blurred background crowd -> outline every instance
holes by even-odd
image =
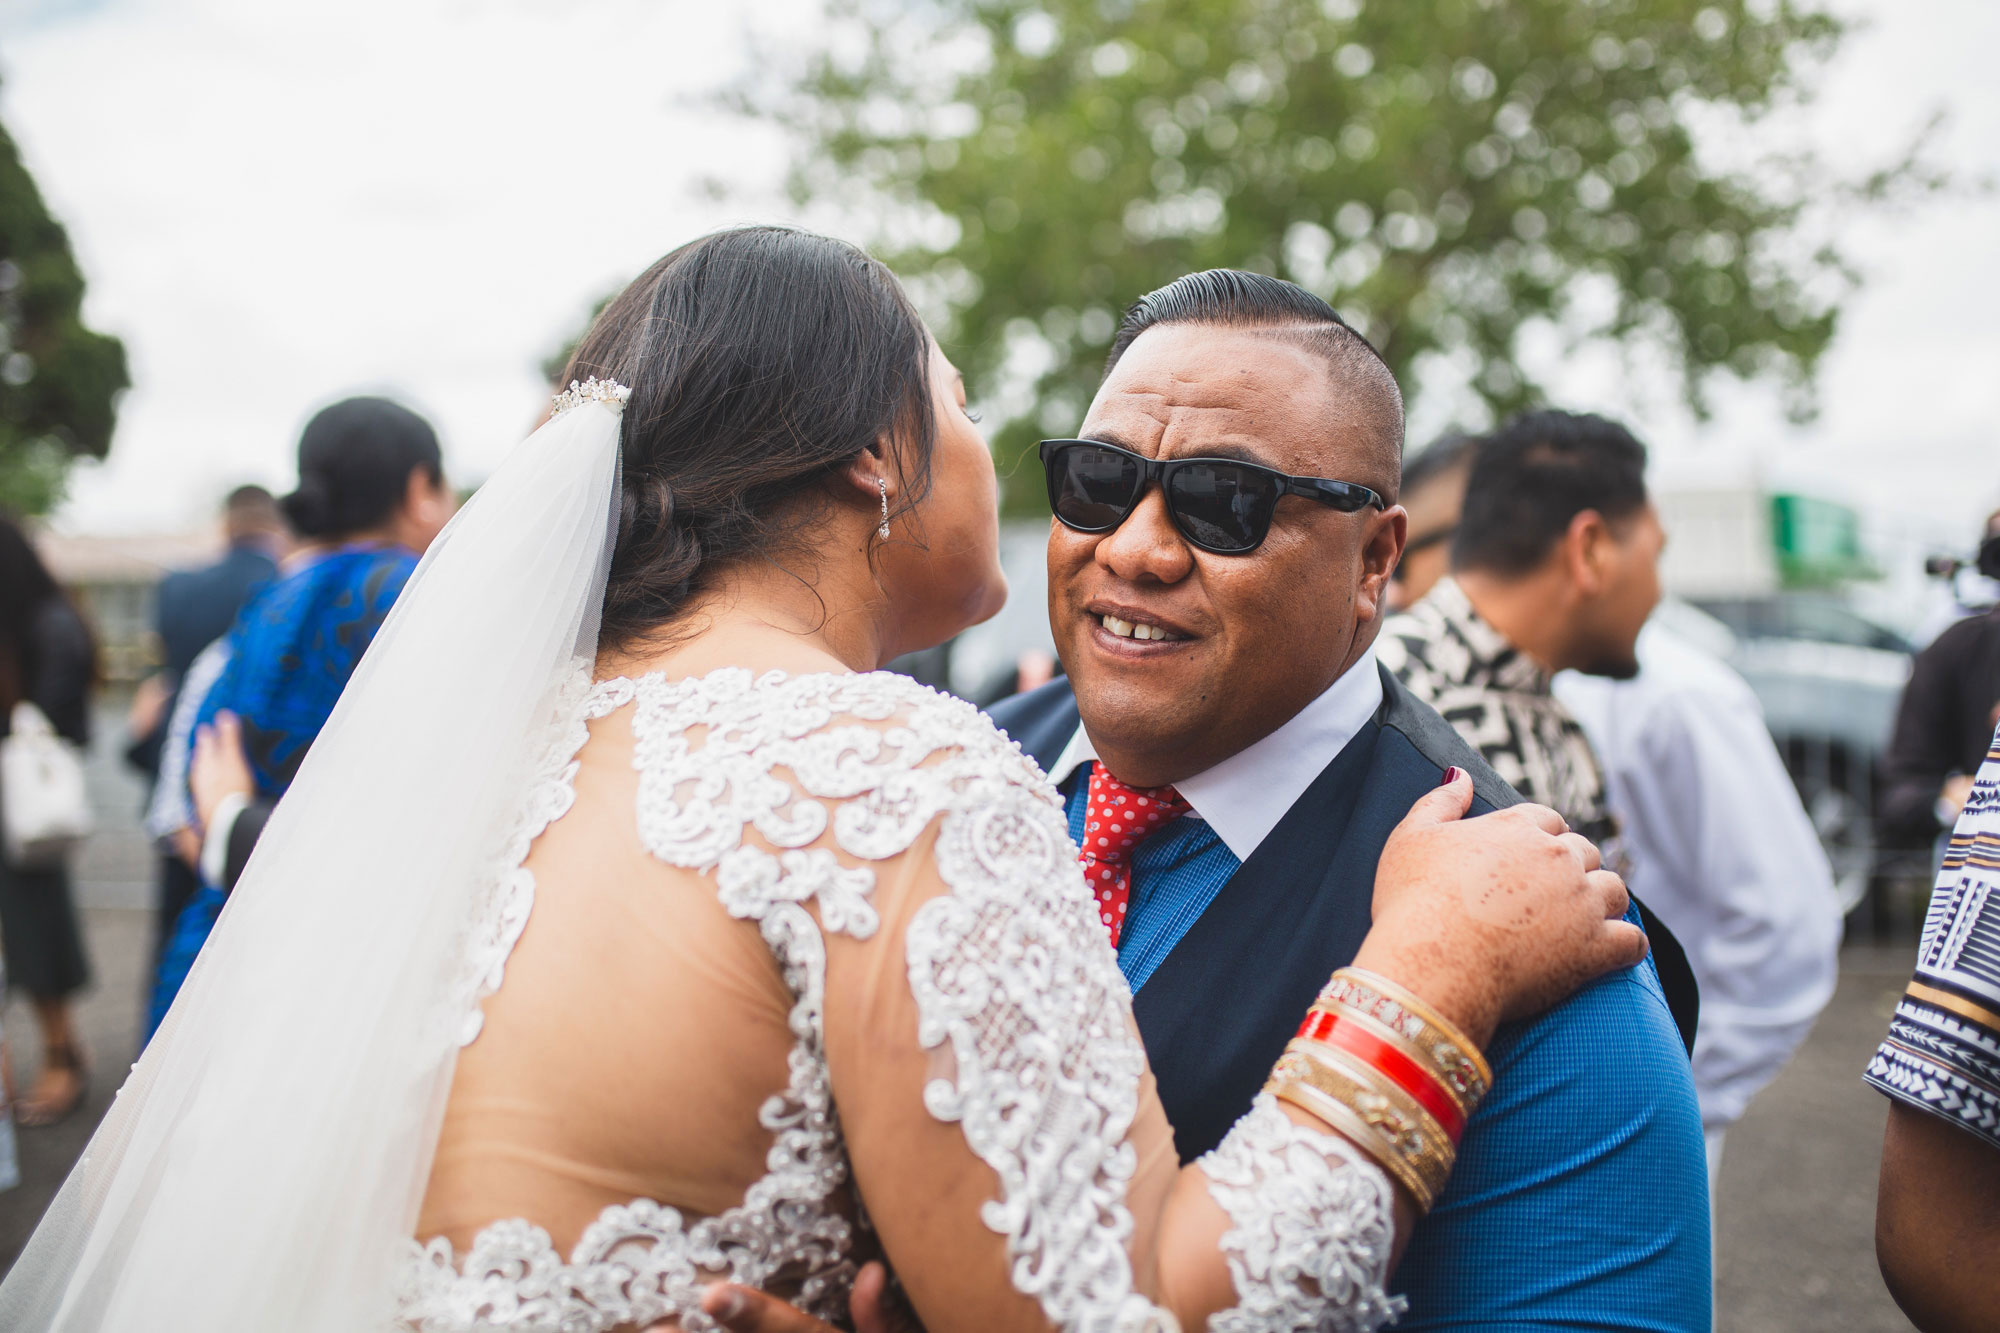
[[[897,667],[984,705],[1061,671],[1044,615],[1046,507],[1032,442],[1075,432],[1123,305],[1183,272],[1224,265],[1280,274],[1327,298],[1380,348],[1411,402],[1395,665],[1453,720],[1476,684],[1521,736],[1584,737],[1651,901],[1688,945],[1706,1001],[1695,1065],[1717,1183],[1719,1328],[1907,1329],[1870,1256],[1884,1104],[1858,1080],[1908,974],[1940,849],[2000,716],[2000,344],[1980,296],[2000,289],[1995,11],[1985,5],[1771,0],[781,0],[746,13],[663,0],[258,6],[221,0],[0,0],[0,704],[29,704],[81,754],[92,831],[57,859],[0,866],[6,1100],[0,1123],[0,1265],[10,1262],[192,960],[250,845],[426,543],[536,414],[591,309],[665,248],[730,220],[795,219],[863,242],[898,270],[967,378],[1000,462],[1009,603],[997,618]],[[1589,448],[1629,462],[1662,538],[1646,554],[1635,677],[1611,682],[1549,608],[1578,603],[1497,555],[1522,471],[1520,414],[1547,406],[1585,412]],[[1471,608],[1554,680],[1434,672],[1433,648]],[[1696,735],[1675,719],[1691,697],[1716,725]]]

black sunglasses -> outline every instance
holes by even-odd
[[[1112,531],[1128,517],[1152,482],[1159,482],[1173,526],[1194,546],[1215,554],[1245,554],[1257,548],[1268,534],[1279,498],[1287,494],[1303,496],[1348,513],[1368,507],[1387,508],[1383,497],[1372,489],[1349,482],[1285,474],[1253,463],[1221,458],[1151,459],[1108,443],[1086,440],[1045,440],[1039,445],[1052,511],[1066,527],[1091,534]]]

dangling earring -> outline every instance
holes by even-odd
[[[878,488],[881,498],[882,520],[878,530],[878,537],[886,541],[890,536],[890,528],[888,519],[887,488],[886,479],[878,478]]]

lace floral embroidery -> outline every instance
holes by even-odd
[[[576,757],[588,737],[588,719],[582,706],[591,689],[588,663],[577,661],[552,704],[550,740],[534,765],[528,796],[505,837],[489,883],[470,924],[471,938],[463,953],[468,963],[457,988],[462,999],[456,1010],[464,1015],[457,1039],[459,1046],[472,1044],[483,1029],[482,1001],[500,989],[507,961],[524,930],[533,905],[534,878],[524,864],[535,839],[569,810],[574,800],[574,779],[579,767]]]
[[[1208,1333],[1372,1333],[1395,1319],[1405,1303],[1384,1293],[1394,1238],[1391,1189],[1382,1171],[1355,1158],[1340,1139],[1295,1124],[1268,1094],[1262,1094],[1216,1150],[1199,1159],[1212,1195],[1234,1224],[1221,1241],[1240,1304],[1209,1319]]]
[[[824,928],[866,939],[879,928],[872,867],[847,864],[819,839],[866,863],[902,854],[937,819],[936,865],[949,891],[913,915],[904,951],[925,1048],[948,1048],[954,1073],[925,1086],[926,1109],[960,1130],[1002,1185],[981,1220],[1006,1239],[1013,1283],[1061,1327],[1129,1333],[1178,1327],[1134,1288],[1126,1196],[1137,1162],[1126,1137],[1136,1114],[1145,1056],[1129,1023],[1129,995],[1109,951],[1078,944],[1102,938],[1055,796],[1038,769],[971,707],[889,674],[786,676],[725,669],[694,680],[604,681],[569,706],[520,820],[476,938],[467,1039],[477,1035],[477,1000],[496,988],[532,905],[533,879],[520,867],[534,838],[569,808],[576,760],[590,721],[632,706],[640,840],[666,863],[714,873],[719,901],[736,918],[756,921],[794,996],[789,1081],[758,1113],[774,1137],[765,1174],[732,1210],[690,1222],[674,1209],[644,1200],[606,1210],[564,1259],[544,1230],[521,1218],[495,1222],[462,1257],[443,1238],[411,1246],[400,1295],[403,1324],[430,1333],[482,1328],[588,1333],[675,1317],[690,1331],[714,1327],[697,1309],[702,1284],[719,1276],[782,1292],[824,1319],[843,1317],[857,1225],[833,1201],[849,1176],[823,1050]],[[1224,1240],[1242,1306],[1211,1321],[1213,1329],[1375,1329],[1392,1311],[1380,1288],[1392,1234],[1387,1182],[1327,1138],[1297,1128],[1273,1107],[1259,1106],[1205,1162],[1235,1227]]]
[[[929,1048],[948,1042],[956,1065],[956,1081],[934,1080],[925,1089],[926,1107],[939,1119],[958,1122],[969,1146],[999,1177],[1003,1196],[985,1207],[983,1221],[1007,1238],[1013,1281],[1058,1327],[1112,1330],[1173,1329],[1176,1322],[1136,1292],[1127,1248],[1134,1224],[1125,1200],[1137,1158],[1126,1137],[1137,1111],[1144,1052],[1128,1024],[1129,994],[1108,950],[1076,947],[1103,935],[1059,813],[1031,790],[994,779],[974,779],[947,815],[937,843],[938,870],[953,892],[927,903],[914,915],[905,940],[909,976],[920,1014],[919,1040]]]
[[[475,935],[465,1041],[478,1036],[477,1000],[496,990],[533,904],[533,880],[522,864],[535,837],[571,807],[576,760],[591,721],[631,704],[639,781],[638,826],[643,844],[670,864],[715,872],[719,899],[734,916],[757,921],[794,994],[789,1085],[760,1109],[760,1122],[775,1135],[764,1175],[734,1209],[689,1223],[675,1210],[646,1200],[608,1210],[564,1259],[543,1229],[514,1218],[485,1228],[461,1258],[443,1238],[411,1247],[399,1303],[404,1324],[432,1333],[478,1327],[586,1333],[676,1316],[689,1331],[714,1326],[697,1310],[701,1287],[715,1276],[795,1293],[797,1304],[826,1318],[844,1315],[855,1226],[829,1202],[849,1177],[823,1052],[824,945],[805,903],[816,900],[825,928],[866,938],[878,928],[871,868],[844,865],[830,850],[806,848],[830,828],[848,854],[874,860],[906,851],[949,794],[935,770],[966,771],[966,757],[955,756],[914,782],[912,770],[962,742],[973,724],[1007,747],[974,710],[891,675],[754,678],[739,669],[671,684],[658,677],[605,682],[567,699]],[[1009,748],[1011,768],[1028,781],[1039,774]],[[781,850],[775,854],[742,841],[751,828]],[[902,726],[878,727],[901,709],[913,714]],[[797,785],[772,776],[779,766],[790,769]],[[830,818],[824,799],[847,801]]]

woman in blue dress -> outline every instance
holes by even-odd
[[[420,557],[451,515],[452,498],[444,484],[438,440],[430,425],[410,410],[383,398],[361,397],[335,403],[309,421],[299,442],[299,487],[280,503],[302,545],[277,579],[247,604],[225,640],[227,662],[196,713],[198,732],[226,715],[240,733],[253,789],[211,811],[203,833],[202,885],[173,925],[155,986],[148,1033],[159,1026],[214,924],[233,878],[227,864],[239,819],[255,825],[288,786]]]

